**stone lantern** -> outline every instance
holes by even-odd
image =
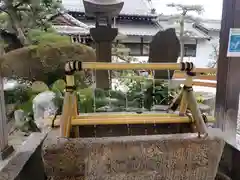
[[[112,51],[112,42],[116,37],[118,34],[118,29],[116,28],[112,28],[112,19],[117,16],[118,16],[120,12],[122,9],[124,2],[121,0],[83,0],[86,16],[90,17],[94,17],[96,20],[96,24],[95,28],[90,28],[90,33],[92,37],[96,44],[96,50],[97,62],[111,62]],[[97,71],[96,72],[96,87],[99,88],[105,89],[109,89],[111,77],[109,77],[109,73],[107,71],[99,70]]]

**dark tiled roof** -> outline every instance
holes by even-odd
[[[221,27],[221,21],[216,21],[218,20],[214,21],[209,21],[211,20],[207,21],[204,21],[199,24],[202,25],[202,26],[210,31],[220,31]]]
[[[184,24],[185,30],[185,34],[183,34],[187,37],[193,38],[196,39],[209,39],[210,37],[204,33],[200,31],[199,31],[193,27],[193,23],[189,22],[185,22],[185,26]],[[158,22],[163,29],[174,28],[175,28],[177,36],[178,34],[179,36],[180,29],[180,25],[174,21],[170,21],[170,20],[168,21],[160,21]]]
[[[151,13],[151,9],[149,5],[147,0],[124,0],[124,5],[120,15],[138,16],[145,16],[156,17],[157,15],[158,14],[153,14]],[[69,11],[80,12],[85,12],[82,0],[62,0],[63,5],[65,9]]]

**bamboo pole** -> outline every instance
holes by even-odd
[[[178,70],[180,71],[182,67],[180,63],[114,63],[96,62],[82,62],[82,69],[87,69],[106,70],[140,70],[144,69],[153,70]],[[194,68],[192,71],[194,72],[201,73],[216,73],[216,68]]]
[[[203,119],[199,108],[195,97],[193,91],[189,90],[187,93],[187,98],[189,105],[190,110],[192,114],[194,120],[196,124],[196,127],[199,133],[202,134],[207,134],[207,128]]]
[[[192,87],[193,83],[193,76],[188,76],[188,74],[184,83],[184,86],[182,92],[183,90],[183,93],[180,106],[180,110],[179,115],[183,116],[184,115],[185,115],[188,105],[187,94],[188,93],[185,88],[186,87]]]
[[[74,116],[73,117],[74,109],[74,94],[70,92],[66,92],[65,95],[63,108],[63,112],[61,116],[60,117],[60,133],[61,137],[69,137],[70,135],[72,124],[72,120]]]
[[[180,106],[179,114],[180,116],[184,116],[186,113],[186,112],[188,105],[187,99],[187,95],[185,91],[183,91],[183,93]]]
[[[166,118],[170,117],[174,118],[175,117],[179,117],[179,115],[177,114],[171,114],[167,113],[163,114],[159,113],[147,114],[142,113],[144,114],[130,114],[118,113],[114,114],[110,113],[104,114],[106,113],[88,113],[90,114],[85,114],[79,115],[75,118],[78,119],[94,119],[98,118],[99,119],[110,118],[114,119],[116,118],[133,117],[137,118],[142,117],[148,118],[151,117],[159,117],[163,118],[168,117]],[[49,118],[50,121],[53,118]],[[59,119],[60,116],[56,117]],[[210,115],[209,117],[211,117]],[[212,117],[211,119],[213,119]]]
[[[191,123],[195,121],[191,119],[187,116],[161,116],[163,114],[157,114],[159,115],[141,117],[141,115],[137,116],[125,116],[127,117],[121,116],[112,116],[114,117],[108,116],[104,117],[92,116],[88,117],[87,115],[84,119],[82,116],[78,116],[76,119],[72,119],[71,121],[71,125],[73,126],[90,125],[114,125],[133,124],[165,124],[170,123],[168,124],[175,123]],[[210,116],[208,116],[208,122],[215,122],[215,118]],[[59,119],[58,117],[55,121],[55,126],[59,126]],[[51,119],[49,119],[49,124],[51,123]]]
[[[75,119],[78,115],[78,109],[77,100],[77,96],[76,91],[73,96],[73,117],[71,118]],[[79,137],[80,136],[79,127],[73,127],[74,135],[74,137]]]
[[[74,111],[74,100],[75,94],[71,88],[70,90],[67,88],[71,87],[74,87],[75,83],[74,76],[72,75],[66,75],[66,87],[67,87],[64,98],[63,108],[62,113],[60,120],[60,136],[63,137],[69,137],[71,129],[72,122],[71,121]]]
[[[181,70],[181,64],[177,63],[115,63],[95,62],[82,62],[82,69],[87,69],[106,70],[140,70],[144,69],[153,70]]]
[[[77,101],[77,95],[75,91],[73,94],[73,118],[76,118],[78,116],[78,112]]]
[[[135,118],[143,117],[147,117],[145,118],[152,117],[179,117],[179,115],[177,114],[172,114],[164,113],[166,114],[154,113],[146,113],[146,114],[144,113],[140,114],[134,113],[130,114],[129,112],[129,114],[124,112],[125,113],[95,113],[83,114],[79,116],[76,117],[82,119],[88,119],[101,118],[105,119],[103,118],[117,118],[121,117],[119,118],[130,117],[137,117]]]
[[[168,108],[168,112],[171,108],[172,111],[176,111],[179,106],[179,105],[181,102],[181,101],[183,94],[183,89],[181,89],[181,93],[180,91],[179,95],[177,95],[169,106]]]
[[[146,117],[121,117],[119,118],[111,119],[113,118],[96,119],[98,118],[92,119],[75,119],[72,121],[72,125],[74,126],[89,125],[113,125],[132,124],[157,124],[176,123],[190,123],[190,121],[188,117],[148,117],[146,120]]]
[[[67,133],[66,134],[67,130],[68,123],[70,116],[71,116],[69,110],[71,109],[69,109],[71,102],[71,93],[69,92],[65,92],[63,107],[62,114],[60,117],[60,136],[62,137],[66,137]]]

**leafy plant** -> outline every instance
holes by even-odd
[[[202,95],[198,95],[196,98],[197,102],[201,104],[204,102],[204,99]]]

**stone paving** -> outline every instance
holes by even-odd
[[[9,145],[12,145],[14,147],[15,151],[9,158],[3,161],[0,161],[0,170],[8,163],[11,158],[15,153],[21,146],[27,138],[28,137],[24,135],[26,134],[19,131],[15,131],[13,132],[9,135]]]

